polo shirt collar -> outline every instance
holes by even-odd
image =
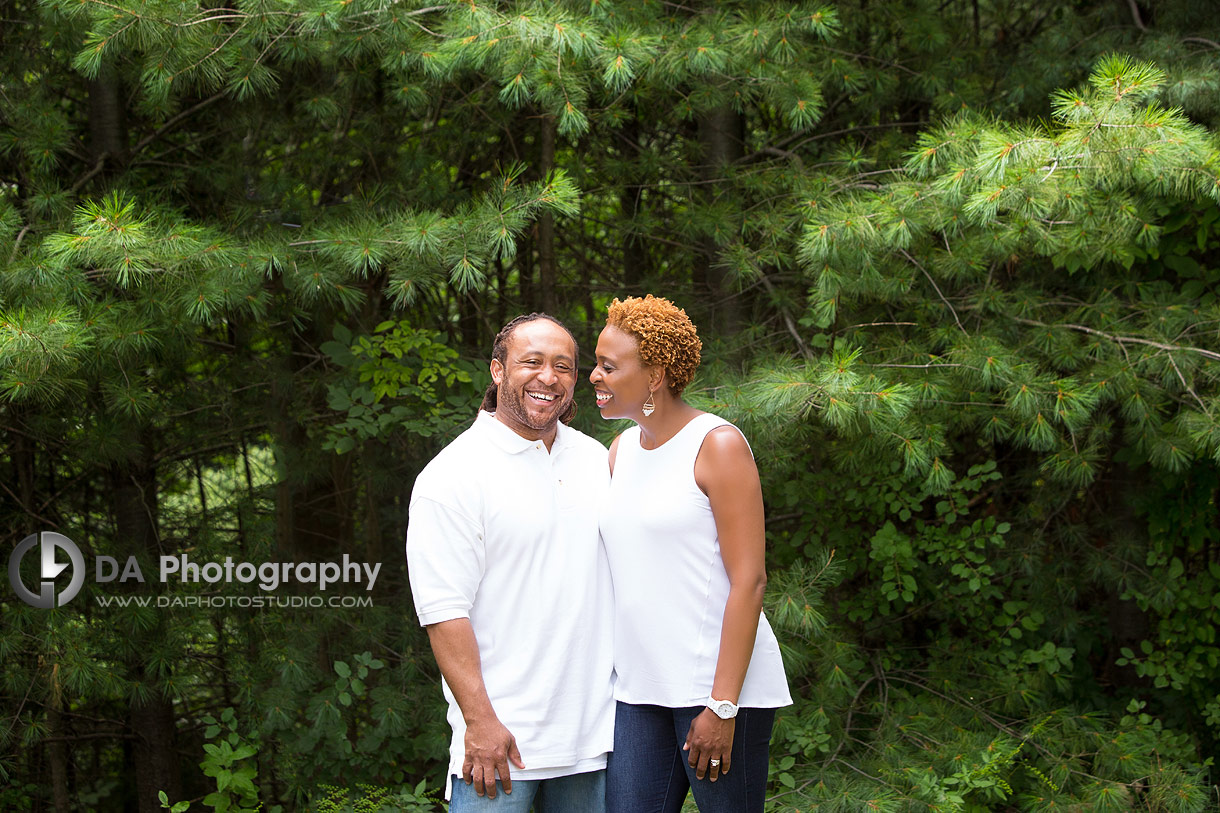
[[[523,437],[496,419],[494,413],[480,410],[475,423],[487,437],[499,448],[507,454],[514,454],[522,452],[534,447],[539,441],[531,440]],[[551,450],[553,452],[567,444],[567,436],[573,431],[561,422],[557,426],[556,438]]]

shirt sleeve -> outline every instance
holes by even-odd
[[[406,544],[408,574],[417,615],[421,624],[425,626],[457,618],[469,617],[485,568],[486,553],[482,525],[459,509],[430,498],[417,498],[411,502]]]

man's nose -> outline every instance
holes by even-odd
[[[547,364],[549,365],[544,365],[539,374],[539,378],[542,383],[548,384],[552,384],[559,380],[559,376],[557,371],[554,366]]]

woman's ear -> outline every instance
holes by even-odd
[[[658,365],[652,365],[649,371],[649,390],[655,393],[667,385],[667,371],[665,367]]]

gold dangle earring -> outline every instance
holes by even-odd
[[[651,416],[655,410],[656,407],[653,401],[653,393],[650,391],[648,398],[642,406],[642,412],[645,417]]]

